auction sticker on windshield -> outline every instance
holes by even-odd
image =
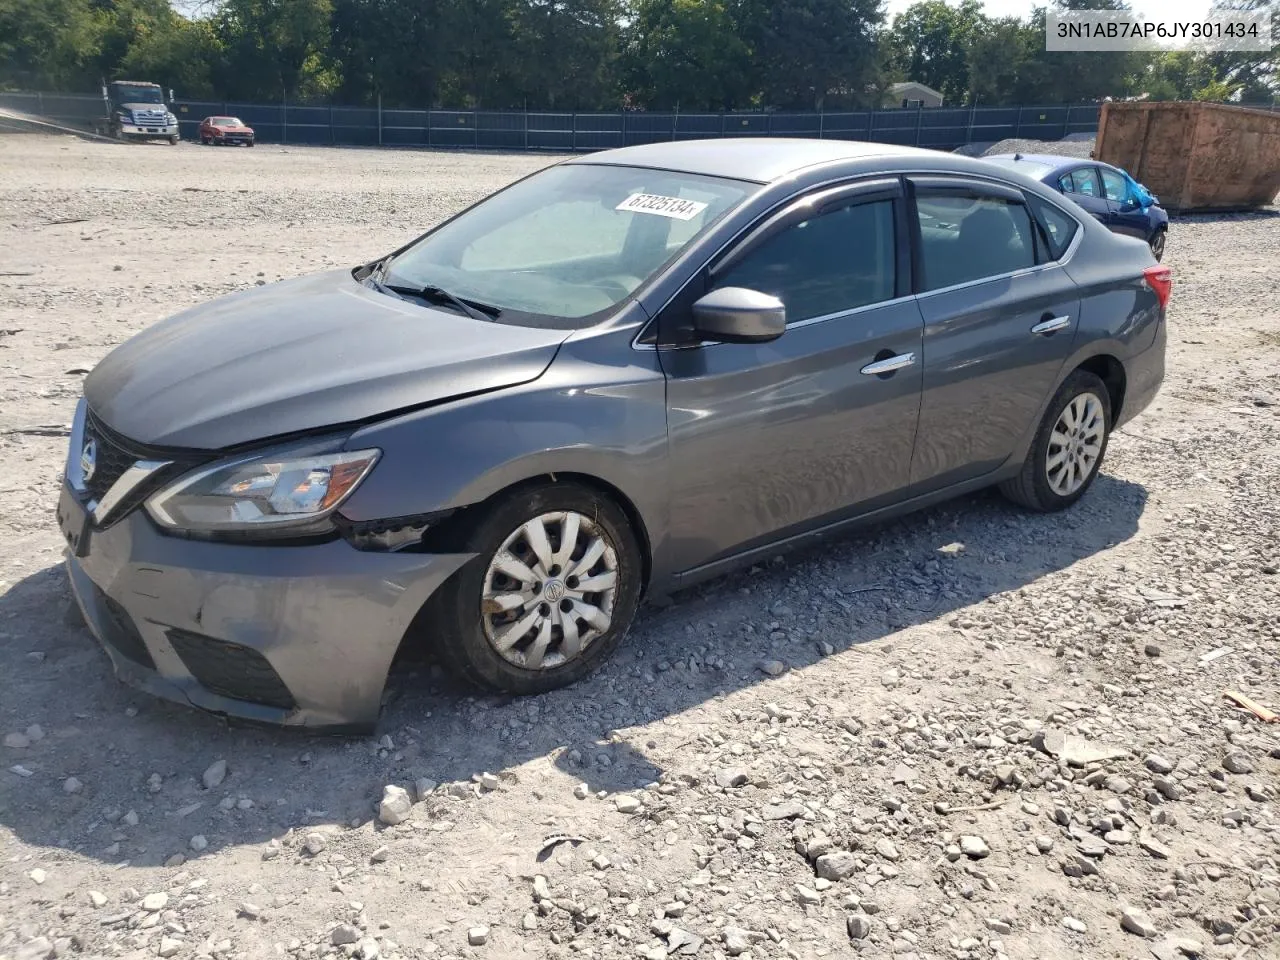
[[[707,208],[707,203],[673,197],[637,193],[631,195],[615,208],[620,211],[647,213],[684,221],[691,220]]]

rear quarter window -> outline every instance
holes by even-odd
[[[1064,256],[1080,227],[1078,221],[1060,208],[1036,195],[1026,194],[1027,202],[1036,224],[1037,232],[1037,262],[1046,262],[1059,260]]]

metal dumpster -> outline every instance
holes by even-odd
[[[1186,102],[1136,103],[1116,102],[1103,104],[1095,152],[1098,160],[1123,168],[1152,191],[1167,209],[1184,212],[1250,209],[1274,203],[1280,191],[1280,113],[1208,103]]]

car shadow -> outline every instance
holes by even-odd
[[[695,715],[706,703],[770,679],[760,666],[771,661],[801,673],[819,660],[896,634],[914,625],[947,621],[957,611],[995,595],[1015,590],[1134,536],[1148,497],[1144,487],[1103,474],[1079,507],[1052,516],[1023,512],[991,492],[969,496],[733,573],[644,608],[616,656],[595,675],[568,689],[528,698],[483,695],[458,687],[428,656],[407,655],[393,668],[378,736],[353,740],[234,725],[190,708],[159,701],[114,681],[108,660],[79,618],[61,565],[47,568],[14,583],[0,598],[0,735],[20,733],[30,743],[0,746],[0,824],[28,844],[63,849],[110,864],[157,865],[189,851],[192,837],[204,836],[210,850],[260,842],[311,824],[359,824],[370,820],[383,785],[429,779],[441,785],[468,784],[483,771],[516,784],[534,768],[570,777],[593,791],[625,791],[659,780],[665,771],[649,752],[664,735],[664,721]],[[202,773],[218,759],[227,761],[227,779],[210,789],[202,783]],[[860,661],[848,658],[842,666],[855,671]]]

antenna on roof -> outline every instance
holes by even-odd
[[[1023,155],[1020,153],[1015,153],[1014,157],[1015,161],[1017,161],[1023,159]]]

